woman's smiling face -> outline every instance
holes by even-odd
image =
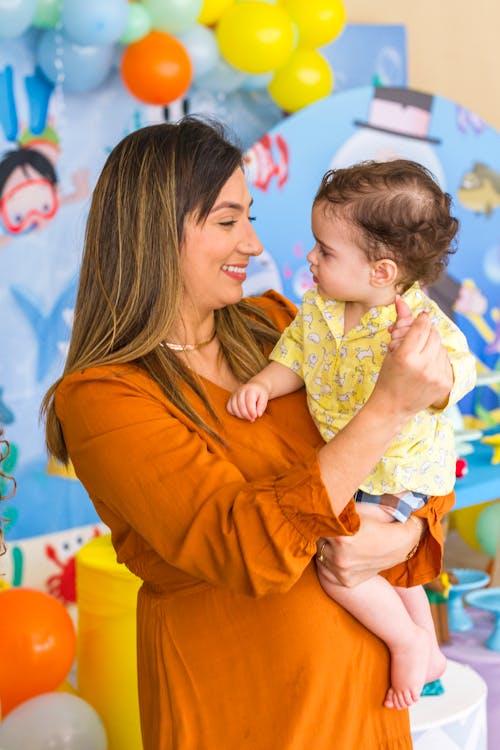
[[[192,216],[188,217],[185,222],[181,250],[181,262],[186,300],[197,308],[201,315],[239,301],[242,297],[242,285],[246,278],[246,269],[251,257],[262,253],[262,246],[253,228],[250,210],[252,201],[243,171],[238,167],[224,185],[206,219],[200,223]]]

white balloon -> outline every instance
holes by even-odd
[[[105,730],[97,713],[87,702],[74,694],[63,692],[55,692],[39,695],[20,704],[9,713],[0,725],[0,750],[107,750],[108,744]]]

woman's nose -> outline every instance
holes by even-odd
[[[315,263],[316,259],[315,248],[314,246],[308,253],[306,257],[307,261],[310,263]]]
[[[247,230],[240,243],[240,247],[241,251],[249,255],[256,256],[261,254],[263,250],[262,244],[252,224],[248,222]]]

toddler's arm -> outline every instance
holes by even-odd
[[[273,361],[267,365],[264,369],[245,384],[239,387],[231,396],[227,404],[227,409],[231,415],[253,422],[264,413],[269,399],[285,395],[299,389],[303,384],[302,378],[285,366]]]

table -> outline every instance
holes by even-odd
[[[456,501],[455,510],[500,498],[500,464],[492,465],[491,458],[493,451],[491,446],[476,441],[473,445],[473,452],[465,457],[468,464],[468,472],[464,478],[457,479],[455,487]]]
[[[486,712],[487,684],[478,673],[470,667],[449,659],[447,669],[441,680],[445,691],[442,695],[422,697],[410,710],[410,721],[414,750],[487,750],[487,719]]]

